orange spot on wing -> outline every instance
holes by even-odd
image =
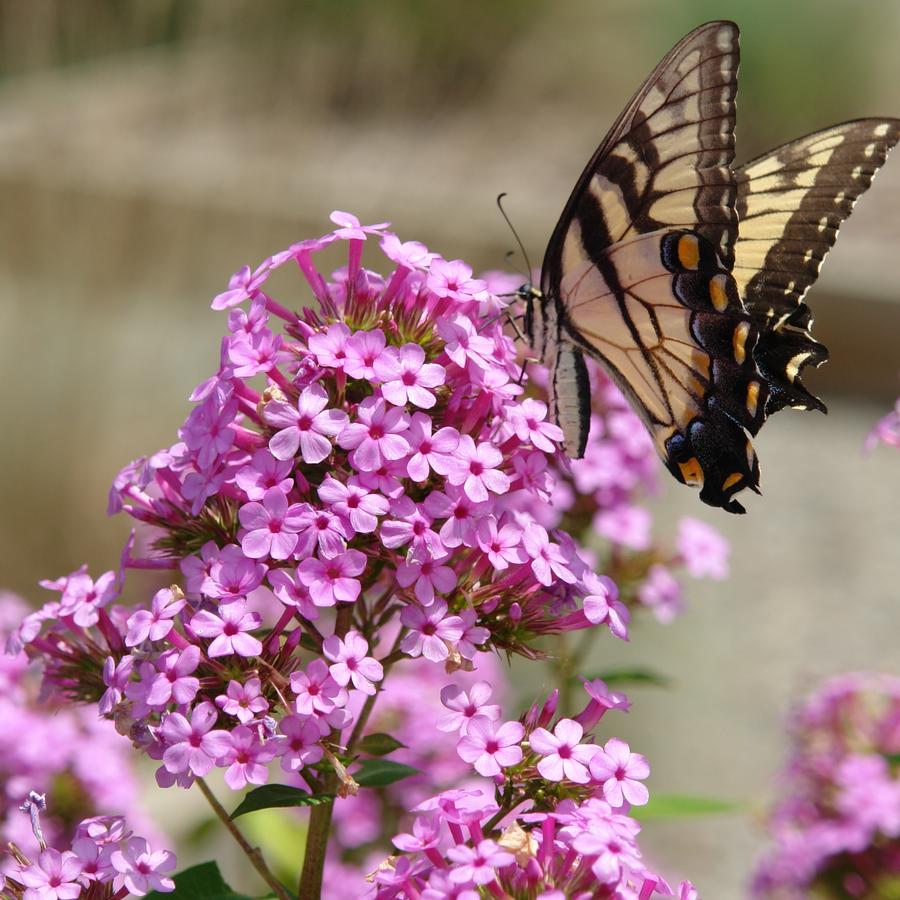
[[[746,357],[746,352],[745,343],[750,330],[750,326],[748,322],[741,322],[736,327],[733,333],[733,347],[734,359],[739,365],[743,364]]]
[[[702,486],[704,479],[702,467],[696,457],[693,457],[686,462],[678,464],[680,470],[685,484],[692,485]]]
[[[728,275],[720,274],[715,276],[710,280],[709,287],[710,298],[714,307],[717,311],[722,312],[726,310],[729,304],[726,288]]]
[[[684,235],[679,239],[678,246],[678,257],[681,264],[684,268],[691,270],[696,270],[698,266],[700,258],[700,249],[698,239],[693,235]]]

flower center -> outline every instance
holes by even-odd
[[[415,386],[417,379],[416,374],[413,372],[407,371],[402,374],[401,379],[402,383],[406,386]]]
[[[370,426],[369,433],[370,438],[376,441],[382,439],[385,435],[385,431],[381,425],[374,424]]]
[[[480,462],[476,460],[470,461],[470,472],[476,476],[480,476],[484,471],[484,465]]]
[[[560,758],[564,760],[571,758],[572,752],[572,748],[564,744],[559,747],[557,751]]]
[[[486,742],[485,747],[485,752],[492,755],[499,751],[500,747],[499,742],[494,739],[491,739]]]
[[[298,417],[297,424],[297,428],[302,431],[309,430],[312,424],[312,419],[309,415],[303,414]]]

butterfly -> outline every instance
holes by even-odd
[[[539,288],[526,284],[516,292],[525,305],[524,335],[549,371],[550,406],[571,457],[583,457],[590,427],[590,387],[584,355],[598,361],[641,416],[666,467],[679,482],[700,488],[700,500],[733,513],[746,511],[734,496],[748,487],[758,493],[759,465],[749,437],[755,436],[769,415],[785,407],[826,410],[824,404],[804,387],[800,373],[827,360],[827,349],[811,337],[812,314],[804,300],[841,225],[900,137],[900,120],[868,118],[838,124],[781,146],[740,167],[733,166],[738,28],[733,22],[715,20],[690,32],[662,59],[619,116],[578,179],[546,248]]]

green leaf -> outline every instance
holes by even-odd
[[[360,761],[360,768],[351,775],[361,787],[382,787],[414,775],[419,774],[419,770],[410,766],[384,759],[369,759]]]
[[[321,804],[333,799],[333,794],[311,794],[298,788],[281,784],[267,784],[250,791],[230,816],[231,820],[245,814],[259,810],[278,807],[292,807],[313,806]]]
[[[900,754],[896,753],[890,754],[884,754],[884,756],[889,765],[894,766],[900,765]]]
[[[653,670],[644,668],[635,668],[633,669],[619,669],[596,673],[586,676],[587,680],[601,679],[610,687],[618,687],[626,685],[641,685],[661,687],[669,687],[672,681],[666,676]]]
[[[364,736],[359,744],[359,748],[363,751],[373,756],[384,756],[396,750],[406,746],[390,735],[386,733],[374,733]]]
[[[741,805],[736,802],[717,798],[689,795],[665,794],[653,793],[648,804],[642,807],[633,807],[628,815],[642,821],[674,819],[699,816],[732,813],[739,811]]]
[[[226,884],[215,862],[211,861],[196,865],[183,871],[174,877],[175,891],[170,893],[152,892],[147,896],[147,900],[253,900],[246,895],[237,893]]]

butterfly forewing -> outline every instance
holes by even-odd
[[[738,227],[734,209],[735,187],[731,164],[733,159],[736,77],[739,56],[737,27],[731,22],[713,22],[696,29],[667,54],[627,106],[580,177],[548,245],[542,272],[542,287],[546,295],[557,294],[563,270],[571,266],[573,257],[597,254],[616,241],[668,227],[692,228],[712,243],[728,264]],[[568,234],[574,224],[578,229],[577,235]]]
[[[824,405],[804,388],[799,377],[804,366],[817,366],[827,359],[827,350],[808,334],[813,317],[802,299],[816,279],[825,256],[836,241],[838,230],[900,137],[900,122],[888,119],[863,119],[840,124],[794,141],[761,156],[737,170],[737,208],[740,230],[735,247],[734,276],[748,309],[763,333],[756,351],[758,366],[772,387],[767,406],[767,414],[787,406],[824,409]]]

